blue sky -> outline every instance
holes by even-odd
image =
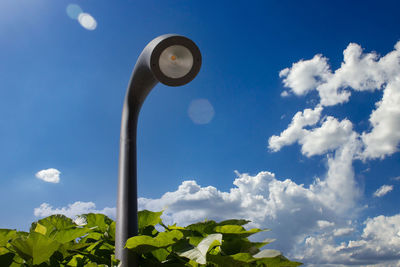
[[[247,218],[253,221],[253,226],[273,229],[259,238],[272,237],[277,239],[271,246],[311,266],[347,265],[398,266],[400,258],[400,212],[398,207],[400,179],[399,127],[400,123],[400,39],[398,1],[254,1],[239,3],[227,1],[122,1],[88,0],[84,1],[2,0],[0,4],[0,155],[1,228],[28,229],[30,222],[58,211],[72,217],[76,214],[95,211],[114,216],[116,202],[120,123],[123,98],[136,59],[147,43],[161,34],[176,33],[189,37],[200,47],[204,63],[198,76],[188,85],[174,88],[159,84],[152,91],[142,108],[138,129],[138,183],[141,208],[164,210],[164,220],[184,224],[205,219]]]

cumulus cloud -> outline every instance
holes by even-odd
[[[391,191],[393,190],[393,186],[391,185],[384,185],[382,186],[373,193],[374,197],[381,197],[385,195]]]
[[[315,125],[319,120],[323,109],[320,105],[313,109],[306,109],[302,112],[298,112],[296,113],[287,129],[282,132],[279,136],[271,136],[268,141],[269,145],[269,149],[275,152],[280,150],[284,146],[292,144],[303,137],[305,133],[304,127],[309,126]]]
[[[163,219],[168,223],[176,223],[185,225],[206,219],[222,220],[232,218],[245,218],[252,221],[251,226],[273,229],[265,235],[278,239],[273,243],[274,247],[286,253],[290,250],[308,234],[313,232],[317,228],[345,224],[345,218],[354,214],[354,192],[346,191],[341,187],[335,186],[333,181],[316,181],[314,185],[309,187],[297,184],[290,179],[278,180],[273,173],[265,171],[254,175],[236,173],[238,177],[234,180],[232,188],[227,192],[223,192],[212,186],[202,187],[192,180],[183,182],[176,191],[166,193],[158,199],[139,198],[139,208],[157,211],[164,209]],[[352,188],[352,176],[341,180],[341,186]]]
[[[320,102],[313,110],[309,109],[296,113],[290,125],[278,136],[271,136],[269,140],[269,148],[274,152],[278,151],[284,146],[298,142],[302,147],[302,153],[307,156],[320,155],[336,149],[352,134],[362,143],[362,148],[354,157],[363,160],[380,158],[380,159],[399,151],[400,137],[400,80],[399,76],[400,70],[400,42],[398,42],[393,51],[382,57],[378,56],[375,52],[363,53],[363,49],[358,44],[350,43],[343,53],[344,59],[341,67],[332,74],[327,63],[327,59],[320,55],[316,55],[312,60],[302,60],[281,71],[280,76],[284,78],[282,83],[297,95],[303,95],[314,89],[319,92]],[[383,90],[383,98],[376,103],[376,109],[372,111],[369,120],[372,130],[356,134],[352,129],[352,123],[346,119],[341,121],[331,116],[326,117],[324,121],[320,121],[321,113],[324,106],[334,105],[348,101],[351,94],[350,90],[365,91]],[[306,112],[314,115],[311,123],[303,123]],[[321,127],[316,128],[318,121],[322,123]],[[306,130],[305,127],[315,127],[310,130]]]
[[[285,87],[291,88],[292,92],[297,95],[305,95],[310,91],[314,89],[319,85],[327,81],[332,74],[329,69],[329,65],[327,63],[327,59],[321,55],[316,55],[310,60],[301,60],[298,62],[293,64],[291,68],[286,68],[281,71],[279,75],[283,80]]]
[[[361,266],[399,266],[400,262],[400,214],[392,216],[385,216],[381,215],[373,218],[368,218],[364,223],[364,227],[360,236],[353,240],[336,244],[335,239],[335,235],[331,233],[325,233],[317,235],[308,236],[304,241],[304,246],[297,256],[302,259],[307,263],[309,258],[314,260],[308,266],[315,266],[332,264],[332,266],[354,265]],[[332,232],[346,232],[350,233],[351,229],[347,230],[335,230]]]
[[[326,181],[316,181],[313,186],[307,187],[297,184],[289,179],[283,180],[277,179],[274,174],[266,171],[253,175],[237,173],[238,177],[233,182],[234,186],[228,192],[223,192],[212,186],[202,187],[192,180],[183,182],[176,191],[166,193],[159,199],[139,198],[139,209],[159,210],[164,209],[163,219],[168,223],[176,223],[185,225],[206,219],[222,220],[230,218],[246,218],[252,221],[251,227],[269,228],[273,230],[258,236],[259,241],[266,237],[277,239],[269,247],[281,250],[285,255],[303,262],[308,266],[398,266],[400,262],[400,214],[391,217],[379,216],[365,220],[360,235],[356,228],[355,221],[350,218],[358,216],[353,213],[354,203],[347,202],[348,211],[344,213],[329,201],[337,202],[344,201],[340,191],[348,186],[344,178],[340,187],[330,187]],[[338,198],[324,201],[325,194],[329,192]],[[346,153],[341,151],[339,157]],[[347,241],[342,241],[345,236]]]
[[[286,90],[284,91],[280,94],[282,98],[283,97],[288,97],[289,95],[289,94]]]
[[[335,225],[335,223],[323,220],[318,220],[317,223],[318,227],[322,229],[323,228],[331,227]]]
[[[345,119],[339,122],[337,119],[331,116],[328,116],[319,128],[315,128],[309,131],[304,129],[304,135],[300,138],[299,142],[302,146],[301,150],[304,155],[308,156],[325,154],[330,151],[333,151],[338,148],[344,144],[350,139],[355,139],[357,134],[353,132],[352,128],[352,124],[349,120]],[[353,138],[351,137],[353,134]]]
[[[374,52],[368,53],[364,53],[360,45],[354,43],[350,43],[343,53],[343,61],[340,68],[332,72],[328,66],[327,59],[320,55],[316,55],[312,60],[302,60],[293,64],[291,68],[286,68],[280,72],[280,77],[284,78],[283,81],[285,87],[290,88],[291,92],[297,95],[303,95],[315,89],[319,94],[320,100],[320,104],[324,106],[331,106],[348,101],[351,94],[350,88],[357,91],[370,91],[382,89],[385,84],[394,80],[400,71],[400,41],[395,46],[394,50],[381,58]]]
[[[282,147],[296,143],[300,144],[302,154],[308,157],[316,155],[326,155],[328,168],[324,179],[316,178],[313,184],[307,188],[322,206],[335,212],[335,218],[343,218],[340,222],[327,219],[320,219],[315,222],[314,232],[304,239],[303,245],[297,246],[291,251],[295,254],[300,251],[299,258],[313,266],[329,265],[333,266],[374,264],[378,266],[399,266],[399,254],[390,249],[391,242],[397,242],[398,235],[395,239],[379,237],[384,228],[393,228],[395,217],[377,217],[366,221],[363,234],[357,239],[337,245],[337,238],[350,235],[354,237],[356,230],[354,226],[344,223],[345,218],[350,219],[350,207],[356,210],[363,209],[358,205],[358,200],[362,193],[354,178],[353,162],[360,159],[364,161],[378,158],[382,159],[399,151],[400,135],[400,41],[393,51],[381,57],[375,52],[365,53],[359,44],[350,43],[343,53],[343,62],[339,68],[332,73],[328,64],[328,60],[321,55],[316,55],[312,60],[302,60],[279,72],[285,87],[290,88],[289,92],[301,96],[315,90],[319,93],[319,101],[314,108],[297,112],[288,127],[279,134],[271,136],[268,141],[268,147],[273,152],[279,151]],[[383,90],[382,99],[376,103],[369,120],[371,126],[369,130],[359,133],[354,131],[352,122],[346,118],[341,120],[329,115],[323,115],[324,108],[349,101],[352,91],[374,91]],[[374,193],[374,197],[380,197],[393,190],[393,186],[384,185]],[[385,226],[374,234],[370,234],[371,228],[378,221]],[[400,234],[398,224],[391,233]],[[306,120],[306,112],[312,119]],[[290,94],[285,90],[285,97]]]
[[[274,152],[278,151],[283,147],[298,142],[301,146],[301,152],[308,157],[315,155],[322,155],[337,149],[350,141],[359,143],[358,138],[359,134],[353,131],[353,125],[349,120],[345,119],[341,121],[331,116],[327,116],[321,121],[322,125],[319,127],[315,127],[310,130],[305,129],[306,126],[315,126],[320,119],[322,110],[322,106],[317,106],[314,110],[306,109],[302,112],[297,112],[287,129],[282,132],[279,136],[271,136],[268,141],[270,150]]]
[[[319,91],[320,102],[313,111],[319,111],[318,115],[312,123],[299,123],[302,113],[298,112],[293,118],[292,123],[278,136],[272,136],[269,140],[269,148],[275,152],[280,150],[283,146],[292,144],[297,141],[302,145],[302,153],[308,156],[322,154],[334,149],[350,134],[352,125],[350,121],[344,120],[339,123],[334,117],[328,117],[323,125],[310,131],[305,130],[304,127],[316,125],[321,115],[322,107],[334,105],[348,101],[351,94],[350,90],[365,91],[383,90],[383,98],[376,103],[376,109],[372,111],[369,119],[371,126],[371,130],[359,134],[363,145],[363,151],[356,156],[363,160],[379,158],[381,159],[398,151],[400,142],[400,80],[399,76],[400,70],[400,42],[398,42],[393,51],[382,57],[374,52],[364,53],[360,45],[352,43],[343,51],[344,59],[341,67],[332,73],[325,57],[316,54],[312,60],[302,60],[281,71],[280,75],[283,79],[284,85],[297,95],[302,95],[314,90]]]
[[[333,233],[333,234],[335,237],[340,236],[348,235],[353,232],[355,231],[355,229],[351,227],[347,227],[343,228],[339,228],[334,230]]]
[[[46,217],[55,214],[62,214],[68,217],[73,218],[78,215],[90,213],[101,213],[114,218],[116,217],[116,209],[107,207],[101,210],[96,209],[95,203],[91,202],[84,202],[78,201],[71,204],[66,207],[62,207],[56,208],[47,203],[42,203],[39,207],[34,209],[34,215],[37,217]]]
[[[372,128],[371,132],[362,134],[362,139],[366,147],[363,153],[363,158],[379,158],[383,159],[387,155],[391,155],[399,150],[400,136],[400,79],[397,79],[389,83],[385,88],[382,100],[376,104],[377,108],[372,113],[369,120],[373,128]]]
[[[35,174],[36,178],[37,178],[46,182],[53,183],[59,183],[60,181],[60,176],[61,172],[58,170],[54,168],[50,168],[48,169],[42,170],[38,172]]]
[[[356,203],[361,194],[354,178],[354,171],[352,163],[353,156],[359,148],[358,142],[349,138],[348,142],[344,143],[340,148],[336,150],[333,156],[328,155],[328,168],[325,180],[321,180],[317,179],[310,187],[313,191],[318,192],[318,199],[327,206],[335,210],[339,214],[346,214],[350,208],[356,208]]]
[[[325,57],[316,54],[312,60],[302,60],[285,69],[280,72],[284,85],[289,88],[295,95],[303,95],[315,89],[319,92],[320,102],[312,109],[306,109],[295,114],[289,126],[278,136],[274,135],[269,138],[269,149],[275,153],[283,147],[298,142],[302,147],[302,153],[307,156],[320,155],[336,149],[352,135],[362,144],[362,149],[355,154],[355,158],[365,160],[378,158],[382,159],[399,151],[400,133],[400,41],[395,46],[395,50],[380,58],[375,52],[363,53],[363,49],[358,44],[350,43],[343,53],[344,59],[341,67],[332,73]],[[352,122],[346,119],[341,121],[331,116],[325,117],[325,121],[320,121],[323,107],[334,105],[348,101],[351,94],[350,90],[365,91],[383,90],[383,98],[376,103],[376,109],[372,111],[369,120],[372,130],[359,133],[352,131]],[[321,127],[317,128],[318,122],[322,123]],[[313,128],[307,131],[307,127]],[[288,96],[287,90],[284,95]]]

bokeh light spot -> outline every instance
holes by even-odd
[[[66,9],[66,12],[68,16],[72,19],[78,19],[79,15],[83,12],[79,5],[75,4],[69,4]]]
[[[89,14],[87,13],[82,13],[78,15],[78,20],[82,27],[83,27],[88,30],[92,30],[96,29],[97,25],[97,24],[96,20]]]
[[[188,114],[190,118],[194,123],[199,124],[206,124],[210,123],[214,116],[215,112],[213,107],[210,102],[206,99],[196,99],[191,102],[188,109]]]

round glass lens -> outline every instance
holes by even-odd
[[[159,60],[159,66],[162,73],[166,76],[170,78],[174,78],[175,79],[183,77],[189,73],[193,65],[193,56],[189,49],[183,46],[179,45],[172,45],[164,50],[161,54]]]

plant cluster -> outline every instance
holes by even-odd
[[[219,266],[223,267],[244,266],[298,266],[302,263],[290,261],[275,250],[259,250],[270,242],[251,242],[247,237],[264,230],[258,229],[247,230],[242,226],[250,222],[245,220],[229,220],[218,223],[211,220],[180,227],[175,225],[165,226],[160,217],[163,212],[154,212],[143,210],[138,213],[138,219],[139,235],[128,239],[125,247],[135,254],[140,266],[193,266]],[[102,214],[91,214],[80,215],[74,220],[62,215],[53,215],[32,223],[29,232],[25,232],[7,229],[0,229],[0,266],[80,266],[84,267],[99,266],[118,266],[119,262],[115,257],[115,221]]]

